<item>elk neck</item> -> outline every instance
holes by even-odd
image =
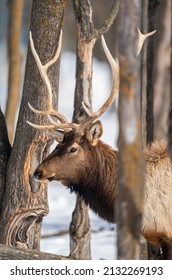
[[[117,174],[117,152],[110,147],[99,140],[96,146],[90,150],[90,156],[88,160],[91,161],[87,165],[85,172],[84,177],[82,177],[79,183],[71,186],[71,191],[73,191],[80,195],[86,204],[89,205],[92,210],[102,218],[110,222],[114,223],[114,206],[116,194]]]

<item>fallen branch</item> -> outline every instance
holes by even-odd
[[[73,258],[71,256],[67,257],[59,255],[56,255],[48,253],[31,250],[18,249],[18,248],[8,246],[0,244],[0,260],[69,260]]]

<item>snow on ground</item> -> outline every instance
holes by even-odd
[[[44,218],[42,230],[42,237],[48,234],[57,233],[63,233],[59,236],[55,236],[47,238],[42,238],[41,243],[41,250],[44,251],[62,255],[69,255],[69,248],[70,244],[69,239],[68,230],[71,218],[71,215],[75,205],[75,195],[70,193],[70,191],[61,185],[56,182],[53,182],[49,184],[48,194],[49,200],[49,207],[50,207],[48,216]],[[91,251],[93,259],[114,259],[116,255],[114,250],[115,240],[115,236],[116,234],[114,225],[109,224],[103,220],[98,217],[90,210],[89,212],[90,216],[92,233],[91,238]]]
[[[66,188],[56,182],[50,183],[48,188],[49,210],[48,216],[44,218],[42,229],[42,235],[65,232],[63,235],[46,238],[42,238],[41,243],[41,250],[52,253],[64,255],[69,255],[69,239],[68,230],[71,218],[71,216],[75,203],[75,195],[70,193]],[[116,237],[115,226],[109,224],[98,217],[90,210],[91,226],[93,233],[91,238],[92,259],[114,259],[116,255],[115,248]],[[73,108],[74,91],[75,81],[75,55],[71,53],[62,53],[60,84],[60,90],[59,111],[66,116],[68,120],[71,120]],[[104,102],[110,92],[111,78],[108,65],[104,63],[94,60],[93,75],[93,110],[97,110]],[[115,147],[118,133],[117,118],[116,114],[110,110],[101,118],[104,129],[104,133],[102,139],[104,141],[110,145]],[[0,105],[4,111],[6,99],[8,70],[5,45],[0,44],[0,49],[1,53],[0,60]]]

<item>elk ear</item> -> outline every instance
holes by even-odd
[[[97,121],[96,122],[91,124],[86,133],[86,136],[89,141],[91,144],[91,145],[95,146],[97,143],[97,142],[101,136],[103,132],[103,128],[101,123],[99,120]]]
[[[64,137],[64,131],[56,130],[52,130],[50,133],[51,136],[58,142],[62,142]]]

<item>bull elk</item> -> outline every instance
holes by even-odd
[[[33,127],[37,129],[47,129],[59,143],[54,150],[37,168],[34,173],[34,177],[38,180],[43,181],[47,181],[57,180],[79,195],[84,201],[88,205],[101,217],[109,222],[114,222],[114,205],[116,198],[118,183],[118,152],[100,140],[103,131],[101,121],[97,120],[111,105],[119,89],[119,69],[118,65],[112,57],[107,47],[103,37],[102,38],[102,45],[108,60],[111,66],[113,77],[113,85],[110,96],[101,108],[96,112],[90,112],[83,102],[82,104],[88,116],[88,118],[80,124],[73,123],[69,123],[63,115],[53,109],[52,104],[52,91],[47,72],[48,67],[54,63],[59,56],[61,48],[62,35],[60,36],[58,48],[54,58],[43,66],[35,50],[32,38],[30,33],[30,41],[32,52],[35,58],[41,76],[47,88],[48,94],[48,109],[45,111],[39,111],[35,109],[29,104],[30,109],[35,113],[41,115],[47,115],[50,123],[49,125],[38,125],[28,122]],[[145,197],[141,233],[152,244],[159,247],[166,248],[166,258],[172,258],[172,250],[171,252],[172,241],[172,167],[168,153],[166,142],[156,142],[144,149],[146,172],[146,176]]]

